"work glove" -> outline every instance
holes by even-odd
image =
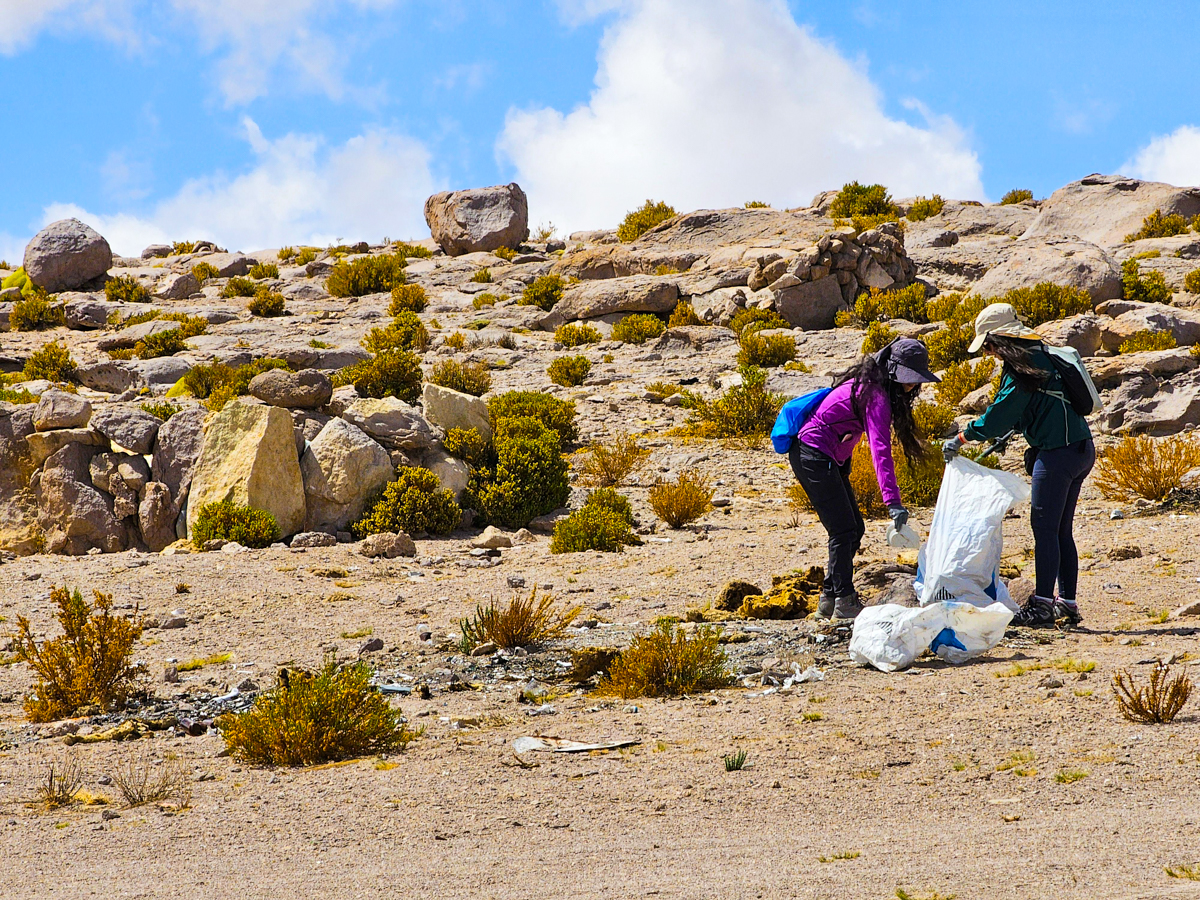
[[[942,452],[945,462],[949,463],[954,457],[958,455],[964,442],[961,433],[944,441],[942,445]]]
[[[907,523],[909,516],[909,512],[902,506],[891,506],[888,510],[890,516],[893,522],[895,529],[898,530]]]

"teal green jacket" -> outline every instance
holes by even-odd
[[[1034,363],[1051,374],[1042,391],[1031,392],[1023,391],[1006,371],[1003,375],[997,395],[985,412],[963,430],[964,438],[974,441],[992,440],[1013,431],[1023,434],[1030,446],[1042,450],[1052,450],[1092,437],[1087,421],[1072,409],[1069,403],[1043,391],[1063,393],[1064,386],[1047,353],[1040,344],[1030,352]]]

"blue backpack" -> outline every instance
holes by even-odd
[[[832,392],[832,388],[823,388],[806,393],[787,402],[782,407],[771,432],[771,439],[775,452],[779,454],[789,454],[792,443],[801,428],[816,410],[827,395]]]

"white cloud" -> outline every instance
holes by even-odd
[[[1200,185],[1200,127],[1186,125],[1178,128],[1170,134],[1156,137],[1121,169],[1144,179],[1182,186]]]
[[[159,202],[148,214],[96,214],[72,204],[55,203],[45,209],[45,223],[74,215],[99,230],[120,255],[137,255],[147,244],[205,237],[231,249],[253,250],[290,244],[325,245],[339,238],[351,241],[427,236],[422,207],[427,196],[439,189],[430,171],[430,152],[413,138],[382,130],[369,131],[331,149],[317,136],[289,134],[274,140],[266,139],[252,119],[244,118],[246,137],[257,158],[253,168],[232,178],[221,173],[187,182],[174,197]]]
[[[44,29],[68,32],[98,33],[112,41],[130,46],[138,43],[131,0],[0,0],[0,54],[12,55],[24,48]]]
[[[610,226],[648,197],[666,200],[679,209],[733,206],[754,198],[780,207],[807,204],[816,192],[854,180],[886,183],[896,196],[935,192],[962,199],[983,198],[979,162],[964,133],[949,118],[926,116],[923,128],[890,118],[882,111],[880,92],[864,73],[794,20],[783,0],[559,0],[566,17],[577,19],[615,8],[619,13],[602,38],[594,90],[588,103],[566,114],[551,108],[510,110],[496,150],[515,167],[536,220],[548,219],[568,229]]]

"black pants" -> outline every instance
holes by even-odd
[[[1059,597],[1076,600],[1078,573],[1078,554],[1073,535],[1073,521],[1082,483],[1094,465],[1096,458],[1094,443],[1088,439],[1058,449],[1038,452],[1032,475],[1031,525],[1035,542],[1036,595],[1052,600],[1057,580]]]
[[[865,524],[849,480],[851,461],[839,466],[828,456],[795,440],[789,454],[789,460],[794,474],[808,496],[812,505],[828,535],[829,558],[824,585],[825,593],[836,598],[853,595],[853,562],[865,532]]]

